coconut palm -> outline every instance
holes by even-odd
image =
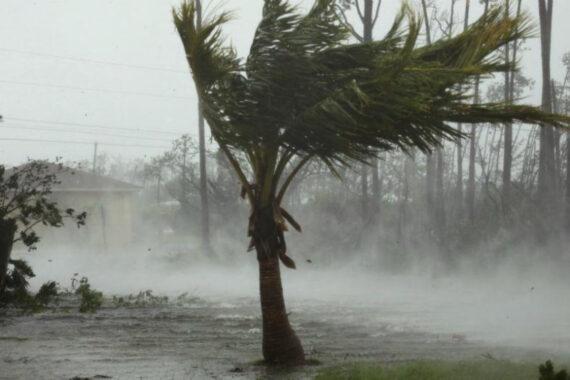
[[[471,104],[466,84],[477,76],[513,69],[503,63],[497,51],[507,43],[527,36],[530,30],[526,17],[504,18],[504,9],[494,8],[458,36],[417,47],[421,21],[408,6],[404,6],[384,39],[367,43],[349,43],[349,31],[337,16],[335,0],[315,0],[311,9],[304,14],[285,0],[265,0],[262,17],[246,60],[239,59],[233,49],[224,45],[221,28],[230,18],[227,12],[211,17],[197,27],[195,1],[189,0],[173,11],[174,21],[181,38],[203,108],[213,136],[236,172],[251,207],[249,222],[250,249],[255,249],[259,266],[261,307],[263,323],[263,356],[268,363],[297,364],[305,362],[303,349],[289,322],[284,301],[279,263],[295,269],[295,262],[288,256],[284,233],[289,225],[300,232],[300,226],[281,205],[290,182],[310,160],[320,160],[336,174],[336,168],[356,162],[366,162],[385,150],[414,148],[427,152],[442,142],[463,137],[448,123],[502,123],[514,121],[568,125],[568,119],[543,112],[533,107],[499,103]]]

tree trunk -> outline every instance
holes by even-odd
[[[372,187],[373,207],[374,217],[376,221],[378,215],[379,209],[378,205],[381,197],[380,192],[379,164],[379,160],[376,158],[374,158],[372,164]]]
[[[467,203],[468,219],[470,223],[474,223],[475,215],[475,170],[476,148],[476,131],[477,125],[473,124],[471,127],[470,139],[469,144],[470,144],[469,153],[469,166],[468,173],[467,192],[466,197]]]
[[[503,212],[508,215],[510,208],[511,189],[512,169],[512,160],[513,128],[512,123],[506,123],[505,126],[504,153],[503,157],[502,190],[502,196]],[[504,84],[504,99],[505,103],[510,104],[511,100],[511,75],[515,74],[507,70],[505,71]],[[505,44],[505,63],[510,65],[510,44]],[[505,17],[508,18],[509,14],[510,4],[509,0],[506,0]]]
[[[470,223],[474,224],[475,214],[475,166],[477,142],[476,143],[477,135],[477,125],[472,123],[470,137],[469,162],[467,192],[466,199],[467,197],[467,202],[468,218]],[[480,104],[480,77],[477,75],[475,84],[474,104]],[[489,4],[488,0],[485,0],[484,15],[487,15]]]
[[[13,245],[14,237],[17,228],[15,222],[11,220],[0,220],[0,300],[3,296],[6,288],[7,274],[8,266]]]
[[[539,180],[538,186],[539,200],[543,204],[543,209],[547,215],[554,211],[556,183],[554,168],[554,134],[551,126],[542,126],[540,133]],[[542,93],[542,106],[544,111],[548,112],[552,112],[551,70],[550,65],[553,0],[539,0],[540,29],[541,33],[542,78],[543,82]]]
[[[566,223],[567,231],[570,232],[570,132],[566,132],[566,158],[567,162],[566,167]]]
[[[463,148],[462,139],[458,139],[456,147],[457,149],[457,171],[456,194],[456,205],[457,209],[456,211],[456,215],[459,221],[463,220],[464,193],[463,188]],[[469,22],[470,4],[470,0],[466,0],[465,4],[464,25],[463,29],[465,32],[468,28]],[[459,132],[462,133],[463,131],[462,124],[459,122],[458,127]]]
[[[286,247],[282,232],[280,232],[274,218],[274,209],[272,205],[268,207],[257,207],[252,215],[253,233],[253,240],[257,254],[260,278],[260,296],[263,327],[263,338],[262,347],[264,359],[268,364],[289,365],[301,365],[305,363],[305,358],[303,349],[299,339],[290,325],[285,305],[280,272],[280,265],[279,260],[285,255]]]
[[[296,365],[304,364],[305,361],[303,349],[299,339],[290,325],[284,301],[278,256],[274,255],[269,257],[259,257],[260,283],[260,295],[263,324],[263,356],[267,363],[273,364]]]
[[[370,203],[368,193],[368,166],[364,164],[362,167],[361,179],[362,203],[362,217],[365,224],[369,222],[371,216],[375,216],[374,214],[369,215],[375,211],[370,209]],[[373,0],[364,0],[364,10],[363,29],[363,38],[365,43],[370,43],[373,39],[372,33],[373,31]],[[373,185],[378,176],[377,167],[377,159],[374,157],[372,164],[373,169],[372,178]]]
[[[512,123],[506,123],[505,128],[504,153],[503,166],[503,179],[502,177],[503,189],[502,196],[504,213],[508,214],[511,208],[512,188],[512,175],[513,153],[513,127]],[[505,102],[508,104],[514,104],[515,78],[516,72],[506,71],[505,74],[505,85],[504,92]],[[510,44],[505,45],[505,60],[507,64],[517,61],[518,41],[516,38],[513,45],[512,59],[510,52]],[[520,17],[521,11],[521,0],[518,0],[517,5],[516,17]],[[510,2],[507,0],[506,7],[506,17],[508,17]]]
[[[367,224],[369,221],[369,212],[368,181],[368,164],[362,164],[361,179],[361,214],[364,224]]]
[[[435,196],[434,194],[435,190],[435,180],[434,182],[436,168],[435,159],[433,153],[429,152],[426,156],[426,198],[428,219],[431,224],[435,219]],[[431,45],[431,33],[429,17],[428,13],[426,0],[421,0],[421,2],[424,20],[424,24],[426,36],[426,41],[427,45]]]

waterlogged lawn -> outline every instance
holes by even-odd
[[[392,380],[535,380],[539,379],[538,364],[516,363],[497,360],[482,360],[470,362],[448,362],[442,361],[416,362],[404,364],[382,366],[373,364],[356,364],[349,366],[337,367],[324,370],[317,375],[317,380]]]

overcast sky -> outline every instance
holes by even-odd
[[[197,134],[196,96],[180,42],[171,20],[171,7],[179,1],[163,0],[0,0],[0,113],[5,120],[0,126],[0,163],[14,165],[28,158],[53,158],[61,155],[66,160],[92,159],[94,141],[99,141],[99,152],[131,158],[155,155],[170,146],[169,140],[183,133]],[[222,8],[235,10],[235,19],[226,27],[226,36],[242,56],[246,54],[261,12],[262,0],[225,0]],[[554,79],[563,80],[564,70],[560,62],[563,54],[570,50],[568,16],[570,12],[570,0],[555,0],[552,61]],[[537,105],[540,88],[540,46],[537,38],[527,43],[527,49],[523,54],[523,71],[537,81],[535,92],[526,100]],[[400,5],[401,0],[384,0],[375,37],[381,37]],[[523,7],[538,21],[537,0],[523,0]],[[464,0],[458,0],[457,18],[463,17]],[[16,139],[59,140],[66,142],[20,141]],[[481,15],[481,7],[476,5],[471,18]],[[441,8],[447,7],[451,0],[437,0]],[[306,0],[298,2],[306,7],[312,1]],[[146,130],[134,133],[128,129]],[[209,0],[203,0],[210,9]],[[95,125],[106,127],[96,129]]]

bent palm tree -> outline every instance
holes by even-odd
[[[410,9],[405,5],[385,38],[381,41],[353,44],[348,43],[349,33],[337,17],[334,0],[316,0],[308,13],[301,14],[285,0],[265,0],[262,19],[258,27],[247,60],[238,59],[233,49],[224,46],[220,27],[230,18],[226,13],[211,18],[197,27],[195,1],[189,0],[173,11],[174,21],[181,38],[205,115],[214,137],[237,173],[251,207],[248,233],[251,238],[250,249],[256,249],[260,275],[260,293],[263,324],[263,355],[268,363],[300,364],[304,362],[303,349],[288,320],[283,297],[279,261],[292,269],[296,265],[288,256],[284,235],[288,224],[300,232],[300,226],[281,205],[289,184],[302,167],[313,159],[322,160],[334,173],[335,167],[356,161],[365,162],[384,150],[417,148],[426,152],[443,140],[463,137],[447,123],[503,123],[515,120],[532,123],[537,122],[560,126],[568,124],[569,119],[541,112],[537,108],[507,104],[470,104],[463,85],[477,76],[512,69],[501,62],[497,49],[530,33],[526,18],[505,18],[503,9],[495,8],[457,37],[436,42],[428,46],[416,47],[421,23]],[[237,160],[238,155],[244,155],[248,160]]]

